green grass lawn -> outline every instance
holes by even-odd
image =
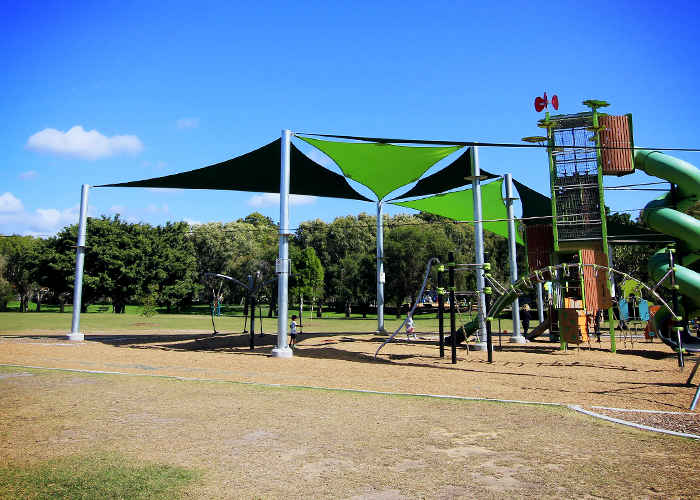
[[[156,315],[149,318],[142,316],[140,307],[133,305],[127,306],[125,314],[115,314],[111,312],[98,312],[98,306],[93,305],[88,308],[88,312],[81,315],[80,329],[85,335],[107,333],[112,330],[117,331],[146,331],[166,334],[199,330],[212,331],[212,319],[207,305],[184,314],[166,314],[163,309]],[[0,313],[0,333],[9,334],[17,332],[37,331],[37,334],[45,333],[56,335],[70,333],[72,322],[72,308],[66,308],[66,312],[60,314],[56,308],[42,307],[42,312],[36,313],[32,305],[29,313],[9,312]],[[328,333],[332,332],[367,333],[377,331],[377,315],[369,315],[365,318],[360,314],[353,314],[349,319],[342,313],[324,312],[321,319],[305,310],[301,323],[301,333]],[[242,332],[246,329],[250,331],[250,324],[236,308],[222,308],[222,316],[214,316],[217,331],[225,333]],[[418,334],[438,334],[438,321],[435,313],[415,316]],[[268,333],[277,333],[277,317],[267,317],[268,309],[262,308],[262,319],[256,315],[255,326],[255,333],[263,332]],[[405,316],[400,319],[391,314],[385,316],[385,329],[392,333],[400,326]],[[494,322],[493,329],[512,331],[512,320],[502,319]],[[464,313],[456,318],[456,327],[471,320],[471,316]],[[449,334],[450,324],[447,314],[444,320],[444,331]],[[289,309],[288,316],[291,322],[291,314],[298,314],[298,309]]]
[[[182,468],[127,459],[115,453],[74,456],[47,461],[33,466],[0,468],[0,498],[36,500],[83,499],[119,500],[126,499],[163,500],[181,498],[185,487],[199,476],[198,472]]]

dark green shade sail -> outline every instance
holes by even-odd
[[[111,184],[95,187],[138,187],[221,190],[279,193],[280,185],[281,139],[277,139],[263,147],[235,158],[213,165],[181,173],[143,180]],[[290,163],[290,194],[372,201],[354,190],[344,177],[331,171],[316,163],[291,144]]]
[[[522,216],[524,225],[529,225],[552,224],[552,207],[550,198],[528,187],[514,179],[513,183],[517,190],[522,204]]]
[[[357,142],[338,142],[314,139],[305,137],[298,137],[328,155],[340,168],[346,177],[350,178],[364,185],[373,191],[380,201],[393,191],[405,185],[418,180],[434,164],[463,147],[464,146],[428,147],[398,146],[393,144]]]
[[[393,199],[404,199],[441,193],[471,184],[470,180],[465,179],[471,175],[471,163],[472,149],[468,147],[457,159],[447,166],[440,170],[426,177],[419,180],[414,187],[407,192]],[[499,177],[480,168],[481,176],[487,180],[494,179]]]
[[[405,202],[390,202],[393,204],[449,218],[457,221],[468,222],[474,222],[473,197],[473,189],[467,189]],[[483,229],[504,237],[508,238],[507,220],[507,213],[502,193],[503,178],[481,186]],[[520,236],[516,231],[516,243],[524,244]]]

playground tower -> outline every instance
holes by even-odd
[[[526,235],[530,271],[551,265],[570,264],[552,280],[552,303],[550,311],[550,333],[559,336],[563,350],[568,343],[577,344],[586,340],[586,321],[595,315],[598,310],[607,310],[613,318],[613,300],[609,276],[603,272],[597,273],[592,266],[578,266],[578,264],[595,264],[608,267],[609,251],[603,187],[603,175],[620,176],[634,172],[631,115],[613,116],[602,113],[598,110],[609,105],[606,101],[588,100],[582,103],[590,109],[581,113],[566,115],[550,115],[548,110],[537,126],[547,131],[545,136],[530,137],[523,140],[546,144],[549,158],[552,222],[527,226]],[[551,103],[558,109],[556,95],[549,101],[538,98],[535,108],[544,109]],[[616,351],[614,332],[611,331],[611,350]]]

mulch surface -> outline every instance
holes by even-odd
[[[426,335],[410,341],[398,336],[374,356],[386,336],[374,333],[360,334],[335,333],[326,334],[301,333],[292,359],[273,358],[269,355],[278,342],[275,334],[255,335],[253,351],[249,334],[193,331],[154,334],[145,327],[136,335],[133,330],[86,336],[86,342],[68,342],[63,337],[19,334],[0,338],[0,363],[4,364],[197,378],[218,380],[415,394],[428,394],[476,398],[576,405],[589,409],[596,407],[688,413],[700,375],[687,387],[686,382],[697,356],[686,356],[686,369],[680,370],[675,353],[662,343],[618,341],[617,353],[611,353],[609,341],[561,351],[558,343],[537,339],[526,344],[509,344],[507,336],[494,342],[493,362],[489,362],[486,352],[458,346],[457,363],[453,364],[449,345],[441,358],[437,337]],[[682,417],[684,429],[699,430],[692,415]],[[640,416],[626,411],[627,419],[650,419],[649,415]]]

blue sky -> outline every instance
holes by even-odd
[[[519,143],[522,137],[540,134],[533,102],[536,96],[558,94],[561,114],[583,111],[583,99],[608,100],[610,114],[633,113],[636,146],[655,148],[700,148],[699,39],[695,29],[700,17],[698,2],[631,2],[535,4],[524,2],[319,2],[243,1],[47,2],[5,0],[0,18],[0,216],[0,234],[50,235],[77,220],[80,186],[137,180],[199,168],[244,154],[278,138],[283,128],[301,132],[417,139]],[[101,188],[90,190],[91,216],[119,214],[128,221],[161,224],[167,221],[231,221],[257,211],[279,220],[276,200],[254,193]],[[507,173],[544,194],[549,190],[546,153],[538,150],[480,148],[481,167],[494,173]],[[305,220],[376,211],[371,203],[319,198],[291,206],[291,227]],[[614,211],[639,209],[658,192],[607,192],[606,201]],[[621,179],[606,178],[607,186],[655,181],[641,172]],[[699,153],[669,153],[699,166]],[[387,208],[388,213],[404,212],[408,209]]]

